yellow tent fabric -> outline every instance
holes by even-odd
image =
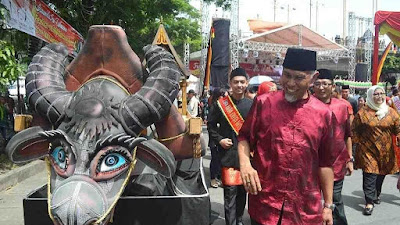
[[[400,46],[400,31],[398,30],[396,30],[387,23],[385,22],[381,24],[380,27],[379,33],[383,35],[386,34],[391,40],[394,43],[398,46]]]

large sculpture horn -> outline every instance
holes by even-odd
[[[65,68],[68,64],[68,52],[67,48],[60,44],[49,44],[43,48],[34,56],[32,61],[29,66],[26,78],[26,88],[28,101],[35,111],[47,118],[50,123],[57,124],[58,121],[63,113],[65,108],[70,100],[72,93],[66,90],[64,79]]]
[[[156,46],[148,46],[144,48],[146,58],[150,72],[149,76],[144,85],[139,91],[123,100],[119,109],[119,113],[124,129],[132,135],[136,135],[142,130],[153,123],[159,121],[168,114],[173,101],[176,97],[179,90],[179,84],[180,74],[179,69],[172,55],[163,48]],[[28,100],[34,110],[47,118],[53,125],[58,124],[59,120],[65,109],[69,104],[73,92],[67,91],[64,81],[65,68],[68,64],[68,51],[62,44],[49,44],[40,51],[33,59],[29,67],[26,80],[26,85]]]
[[[177,65],[172,55],[161,47],[157,46],[147,46],[144,48],[146,60],[150,71],[149,77],[144,85],[139,91],[122,101],[119,111],[120,116],[125,130],[132,135],[137,135],[142,130],[153,123],[159,121],[169,113],[171,105],[176,97],[179,90],[179,85],[180,73]]]

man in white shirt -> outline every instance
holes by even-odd
[[[195,92],[192,88],[188,93],[188,100],[189,100],[187,109],[191,117],[196,117],[198,116],[198,112],[199,100],[196,98],[195,93]]]

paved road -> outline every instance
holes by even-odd
[[[391,175],[386,178],[384,183],[381,197],[383,202],[376,207],[372,216],[363,216],[362,213],[364,202],[362,188],[362,180],[361,171],[357,170],[351,177],[346,177],[344,185],[343,196],[345,205],[346,214],[350,225],[370,225],[374,224],[383,225],[400,225],[400,193],[396,188],[397,176]],[[45,171],[36,175],[7,190],[0,192],[0,225],[23,225],[23,220],[22,199],[35,188],[40,186],[46,182],[46,174]],[[225,224],[224,220],[223,205],[223,193],[222,188],[210,188],[210,194],[212,205],[212,217],[213,225],[221,225]],[[208,170],[210,159],[210,153],[208,152],[204,159],[205,172],[207,177],[209,176]],[[244,223],[248,225],[250,224],[247,212],[244,217]]]
[[[44,171],[40,173],[6,190],[0,192],[0,225],[20,225],[24,224],[23,221],[23,209],[22,202],[23,198],[29,194],[33,190],[40,186],[41,186],[47,182],[47,173],[48,172]]]
[[[362,189],[362,171],[356,170],[351,177],[346,177],[342,193],[345,206],[345,210],[349,225],[400,225],[400,194],[396,187],[397,183],[397,175],[390,175],[386,176],[383,186],[381,196],[382,202],[380,205],[376,205],[372,216],[363,216],[362,211],[365,205],[364,196]],[[212,217],[213,225],[225,225],[223,206],[223,188],[209,188],[212,205]],[[208,169],[211,157],[209,151],[204,158],[204,164],[206,176],[210,176]],[[244,222],[246,225],[250,225],[250,220],[247,211],[244,216]],[[205,134],[206,139],[209,137]]]
[[[396,187],[397,181],[397,176],[391,175],[386,177],[381,195],[382,203],[376,206],[372,216],[365,216],[361,214],[365,203],[364,200],[364,196],[362,190],[362,174],[360,170],[358,170],[350,177],[346,177],[344,184],[343,194],[343,198],[345,205],[345,210],[349,225],[400,225],[400,194]],[[222,188],[210,188],[210,193],[212,204],[212,219],[214,220],[213,225],[224,225],[223,200],[223,192]],[[247,213],[244,215],[244,224],[250,224]],[[209,163],[209,156],[205,156],[205,164]]]

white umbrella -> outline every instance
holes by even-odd
[[[191,74],[187,80],[186,79],[187,83],[187,91],[191,90],[192,89],[197,93],[199,93],[199,78],[195,77],[197,76],[192,75]]]
[[[263,82],[268,81],[272,82],[274,81],[271,77],[263,75],[260,75],[252,77],[249,81],[249,85],[259,85]]]

